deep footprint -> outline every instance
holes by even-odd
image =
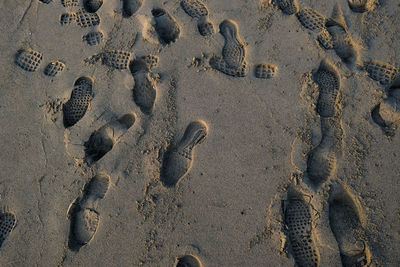
[[[124,17],[130,17],[137,12],[142,5],[143,4],[143,0],[123,0],[123,13]]]
[[[43,54],[37,51],[36,51],[29,49],[22,49],[17,52],[15,60],[16,64],[24,70],[27,71],[32,72],[36,71],[39,66],[40,65],[43,58]]]
[[[222,52],[222,58],[218,57],[212,57],[210,60],[210,65],[211,67],[228,75],[236,77],[242,77],[247,76],[248,70],[247,63],[245,59],[246,53],[246,49],[244,44],[241,40],[238,31],[238,25],[234,21],[230,20],[224,20],[220,25],[220,33],[224,36],[225,42]]]
[[[93,97],[93,80],[88,77],[81,77],[75,81],[74,86],[70,99],[63,105],[64,125],[67,128],[75,125],[78,121],[82,119],[86,112]]]
[[[210,35],[214,33],[214,24],[210,21],[209,17],[209,13],[208,9],[206,5],[203,1],[199,0],[182,0],[181,2],[181,6],[186,13],[193,18],[197,19],[198,27],[198,29],[201,35],[205,36]]]
[[[297,13],[299,9],[299,6],[297,0],[277,0],[278,7],[282,10],[282,12],[288,15],[291,15]]]
[[[186,255],[179,258],[178,259],[178,263],[177,261],[176,267],[202,267],[202,265],[198,258],[194,256],[190,255]]]
[[[171,187],[176,185],[180,179],[187,175],[191,168],[192,167],[194,154],[193,151],[195,147],[199,144],[203,142],[206,137],[208,132],[208,128],[204,121],[196,121],[192,122],[188,125],[182,138],[177,145],[171,145],[168,150],[164,156],[163,163],[161,169],[160,178],[163,184],[168,187]]]
[[[108,190],[110,179],[108,175],[102,174],[98,174],[91,179],[86,185],[81,196],[77,198],[70,208],[68,213],[71,222],[70,225],[70,230],[68,246],[72,251],[79,251],[80,248],[90,242],[97,230],[100,217],[98,212],[94,208],[94,203],[98,200],[103,198]]]
[[[168,12],[163,9],[159,8],[156,8],[152,10],[152,15],[154,16],[156,24],[155,29],[161,41],[167,44],[171,44],[169,43],[174,42],[179,38],[180,32],[180,28],[175,19]]]
[[[332,37],[333,47],[336,53],[342,60],[344,62],[350,66],[352,66],[358,62],[360,57],[358,49],[356,45],[353,41],[349,32],[348,31],[341,7],[337,4],[333,8],[332,17],[326,22],[326,26],[328,31]]]
[[[318,84],[319,90],[319,97],[317,103],[317,110],[318,114],[322,117],[333,117],[337,112],[337,107],[338,97],[341,87],[341,82],[340,75],[336,67],[327,60],[323,60],[320,64],[319,68],[315,74],[314,77],[315,82]]]
[[[385,134],[389,136],[393,136],[396,129],[397,129],[400,122],[400,99],[390,96],[377,105],[372,111],[371,114],[373,121],[381,127]]]
[[[103,4],[103,0],[83,0],[83,5],[86,11],[90,13],[94,13],[97,12],[102,5]]]
[[[102,158],[105,154],[109,152],[118,141],[134,123],[136,119],[135,113],[129,113],[124,115],[120,118],[112,121],[106,124],[100,128],[96,131],[92,133],[89,139],[85,144],[86,150],[86,162],[91,163],[97,161]]]
[[[350,9],[354,12],[362,13],[365,12],[372,10],[373,6],[373,1],[369,0],[348,0],[348,2]]]
[[[311,208],[309,203],[307,203],[301,193],[292,187],[288,187],[288,199],[285,204],[284,211],[285,222],[291,245],[291,250],[297,266],[302,267],[319,266],[319,254],[313,232]]]
[[[2,210],[0,212],[0,249],[14,228],[16,223],[16,219],[14,214],[10,212]]]
[[[370,257],[368,248],[365,240],[363,223],[360,214],[360,208],[356,203],[353,196],[341,185],[337,184],[332,186],[329,201],[329,220],[330,226],[339,246],[340,254],[343,267],[363,266],[367,265]]]
[[[135,81],[135,84],[133,90],[133,100],[139,107],[143,113],[148,115],[152,113],[154,105],[156,98],[157,89],[155,80],[151,77],[150,72],[152,66],[155,66],[151,62],[147,62],[145,57],[141,58],[135,60],[130,63],[130,69]]]

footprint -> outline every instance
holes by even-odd
[[[278,72],[278,68],[277,66],[273,64],[262,63],[255,66],[255,76],[256,78],[265,79],[275,78]]]
[[[39,0],[43,3],[48,4],[53,1],[51,0]]]
[[[396,67],[386,63],[376,60],[372,60],[370,61],[364,62],[364,67],[367,72],[372,79],[378,81],[383,85],[387,85],[393,82],[396,77],[400,72]]]
[[[207,7],[203,1],[199,0],[182,0],[181,2],[181,6],[186,13],[193,18],[197,19],[198,27],[198,29],[201,35],[205,36],[213,34],[215,30],[214,29],[214,25],[210,20],[208,16],[209,16],[209,12]]]
[[[366,266],[370,260],[370,255],[369,250],[365,241],[363,222],[361,218],[360,211],[361,209],[351,194],[340,184],[332,185],[329,201],[329,220],[330,226],[335,237],[339,247],[343,267]]]
[[[59,61],[52,61],[54,62],[50,62],[46,67],[44,71],[44,74],[48,76],[53,77],[60,73],[64,70],[65,66],[65,65],[63,62]]]
[[[198,258],[194,256],[190,255],[186,255],[179,258],[178,259],[178,263],[177,261],[176,267],[202,267],[202,265]]]
[[[337,156],[341,155],[343,151],[344,141],[344,132],[343,128],[341,124],[341,119],[338,117],[331,117],[327,118],[321,117],[321,131],[323,142],[324,142],[330,145],[331,148],[333,152],[334,151]]]
[[[296,15],[301,24],[306,28],[313,31],[317,33],[317,38],[321,45],[326,49],[332,49],[333,47],[332,38],[327,30],[325,26],[326,21],[324,16],[322,14],[315,10],[311,8],[302,8]]]
[[[392,137],[400,122],[400,99],[396,99],[395,97],[388,97],[380,103],[372,110],[371,114],[373,121],[381,127],[385,134]]]
[[[318,187],[329,179],[335,174],[337,163],[337,158],[334,150],[332,146],[328,139],[323,138],[320,144],[309,153],[307,161],[307,171],[308,177],[312,184],[316,187]]]
[[[78,25],[83,28],[88,27],[92,27],[100,24],[100,17],[95,13],[89,13],[84,10],[79,10],[76,14],[76,20]]]
[[[123,2],[123,13],[124,17],[130,17],[137,12],[140,7],[142,6],[143,2],[143,0],[122,0]]]
[[[23,70],[27,71],[32,72],[36,71],[40,64],[43,58],[43,54],[37,51],[36,51],[29,49],[22,49],[17,52],[15,60],[17,65],[20,66]]]
[[[297,13],[299,9],[299,6],[297,0],[276,0],[277,3],[279,8],[283,11],[282,12],[288,15],[291,15]]]
[[[10,234],[15,226],[16,222],[16,218],[14,214],[10,212],[3,210],[1,210],[0,213],[0,248],[1,248],[3,244]]]
[[[160,38],[164,43],[169,44],[172,42],[174,42],[178,39],[180,34],[180,30],[179,26],[174,18],[168,13],[164,9],[158,8],[156,8],[152,10],[152,15],[154,16],[156,24],[155,25],[155,29]]]
[[[373,1],[369,0],[348,0],[348,3],[351,10],[355,12],[361,13],[366,12],[372,10],[373,6]]]
[[[134,123],[136,119],[135,113],[129,113],[124,115],[120,118],[112,121],[106,124],[91,134],[89,140],[85,143],[86,151],[86,156],[88,163],[91,163],[97,161],[103,157],[107,153],[108,153],[119,140]]]
[[[133,98],[134,102],[138,105],[142,112],[148,115],[152,113],[154,104],[155,102],[157,89],[155,80],[151,76],[151,72],[150,74],[151,67],[155,65],[150,58],[142,57],[131,62],[130,69],[135,81],[135,84],[133,90]]]
[[[68,25],[72,23],[73,22],[77,22],[77,14],[73,12],[65,12],[67,13],[63,13],[60,18],[60,24],[63,25]]]
[[[79,5],[79,1],[81,0],[61,0],[62,5],[65,7],[74,7]]]
[[[356,63],[358,63],[360,57],[359,52],[348,31],[341,7],[337,2],[333,10],[331,18],[327,20],[326,24],[328,31],[332,37],[333,47],[336,53],[342,60],[342,61],[351,66]]]
[[[91,179],[86,185],[81,196],[72,204],[68,212],[70,221],[69,248],[74,251],[78,251],[83,246],[90,242],[97,230],[100,218],[99,213],[95,210],[94,205],[96,201],[103,198],[108,190],[110,181],[109,175],[104,174],[98,174]]]
[[[337,111],[338,94],[339,94],[341,87],[340,79],[340,75],[338,71],[335,66],[325,59],[321,61],[319,68],[315,74],[314,80],[318,84],[319,90],[319,97],[317,103],[317,110],[318,114],[322,117],[333,117]]]
[[[284,219],[291,246],[291,251],[298,267],[302,267],[319,266],[320,256],[316,244],[313,231],[311,208],[310,204],[305,201],[304,197],[301,193],[291,186],[288,189],[288,199],[284,203]]]
[[[177,145],[171,145],[168,150],[164,156],[163,162],[161,170],[161,175],[160,179],[165,186],[170,187],[175,186],[181,178],[182,178],[189,172],[191,168],[193,163],[193,159],[194,155],[193,150],[197,145],[203,142],[206,137],[208,133],[208,127],[204,121],[194,121],[188,125],[182,138]]]
[[[220,33],[224,36],[225,42],[222,52],[222,58],[213,56],[210,60],[210,65],[211,67],[228,75],[236,77],[242,77],[247,76],[248,70],[247,63],[245,59],[246,51],[244,44],[240,39],[238,32],[238,26],[235,21],[229,20],[224,20],[220,25]]]
[[[88,64],[93,64],[101,60],[102,64],[106,65],[115,69],[123,70],[124,69],[128,69],[132,56],[132,53],[122,50],[111,50],[104,52],[94,55],[91,57],[85,59],[84,62]]]
[[[84,76],[77,79],[74,84],[74,88],[72,92],[69,100],[63,105],[64,125],[67,128],[72,126],[76,124],[79,120],[83,118],[88,108],[93,96],[93,79]]]
[[[103,0],[83,0],[83,5],[86,11],[90,13],[94,13],[97,12],[102,5],[103,4]]]
[[[101,43],[103,39],[103,33],[99,31],[92,31],[94,32],[89,32],[89,33],[83,36],[83,41],[85,41],[91,46],[97,45]]]

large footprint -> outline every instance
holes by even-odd
[[[284,211],[285,222],[287,229],[290,241],[292,253],[298,267],[310,267],[319,266],[319,254],[313,232],[311,208],[309,203],[306,202],[302,194],[291,185],[288,189],[288,200],[285,202]]]
[[[208,9],[206,5],[203,1],[199,0],[182,0],[181,5],[184,11],[190,16],[198,20],[197,23],[198,29],[201,35],[204,36],[210,35],[214,33],[214,26],[212,22],[210,21],[209,17],[209,13]]]
[[[329,201],[329,220],[330,226],[339,246],[342,263],[344,267],[366,266],[370,260],[370,254],[366,242],[365,242],[363,222],[360,212],[360,208],[352,195],[340,184],[332,185]]]
[[[193,150],[195,146],[203,142],[206,137],[208,132],[208,128],[204,121],[195,121],[188,125],[182,138],[177,145],[172,145],[165,154],[161,170],[161,176],[160,178],[163,184],[168,187],[175,186],[179,180],[185,176],[190,170],[192,166],[193,162]]]
[[[246,53],[246,49],[244,44],[241,40],[238,31],[238,26],[235,21],[229,20],[225,20],[219,25],[220,33],[225,37],[225,43],[222,52],[222,57],[212,57],[210,60],[210,65],[211,67],[228,75],[236,77],[243,77],[247,76],[248,72],[248,68],[247,63],[245,59]]]
[[[96,131],[92,133],[89,139],[85,144],[86,150],[86,159],[88,163],[93,163],[91,162],[97,161],[110,151],[113,147],[118,141],[134,123],[136,119],[135,113],[129,113],[124,115],[120,118],[112,121],[106,124],[100,128]]]
[[[71,222],[70,225],[69,244],[68,245],[71,250],[78,251],[83,246],[90,242],[97,230],[100,218],[99,213],[95,210],[94,205],[97,200],[104,198],[109,186],[109,176],[105,174],[98,174],[91,179],[86,185],[81,196],[72,204],[68,212],[69,217]]]
[[[82,119],[86,112],[92,99],[93,95],[93,80],[88,77],[80,77],[75,81],[74,86],[70,99],[63,105],[64,125],[67,128],[75,125],[78,121]]]

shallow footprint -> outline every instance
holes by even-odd
[[[192,122],[188,125],[182,138],[177,145],[171,145],[168,150],[164,156],[163,163],[161,169],[160,178],[163,184],[168,187],[175,186],[181,178],[183,178],[190,170],[192,166],[193,162],[193,155],[194,157],[193,149],[199,144],[203,142],[207,135],[208,131],[208,127],[204,121],[196,121]]]
[[[22,49],[17,52],[15,60],[16,64],[20,67],[26,71],[32,72],[36,71],[40,64],[43,58],[43,54],[37,51],[36,51],[29,49]]]
[[[203,1],[199,0],[182,0],[181,2],[181,6],[186,13],[193,18],[197,19],[198,27],[198,29],[201,35],[205,36],[210,35],[214,33],[214,24],[210,21],[209,17],[209,13],[208,9],[206,5]]]
[[[133,90],[133,98],[134,102],[138,105],[142,112],[148,115],[152,113],[156,97],[157,87],[156,89],[156,84],[155,80],[151,77],[150,72],[151,67],[151,62],[146,62],[146,58],[140,58],[131,62],[130,69],[135,81],[135,84]]]
[[[176,41],[179,37],[180,33],[180,28],[175,19],[168,12],[163,9],[159,8],[156,8],[152,10],[152,15],[154,16],[156,24],[155,29],[158,34],[160,38],[164,43],[169,44]]]
[[[118,141],[134,123],[136,119],[135,113],[129,113],[124,115],[120,118],[112,121],[106,124],[97,130],[98,131],[93,132],[89,139],[85,144],[86,150],[86,159],[89,164],[100,159],[108,152],[109,152]]]
[[[210,65],[211,67],[228,75],[236,77],[242,77],[247,76],[248,70],[247,63],[245,59],[246,53],[246,49],[244,44],[241,40],[238,31],[238,26],[235,21],[229,20],[224,20],[220,25],[220,33],[224,36],[225,42],[222,52],[222,58],[218,57],[212,57],[210,60]]]
[[[98,174],[91,179],[86,185],[81,196],[73,203],[68,212],[71,221],[69,239],[68,245],[71,250],[77,251],[84,245],[90,242],[97,230],[100,218],[99,213],[95,210],[93,206],[96,201],[103,198],[108,190],[110,177],[105,174]]]
[[[292,186],[288,187],[288,198],[285,203],[284,210],[285,223],[289,237],[291,246],[291,251],[298,267],[304,267],[319,266],[319,254],[313,232],[311,208],[310,204],[306,202],[303,195]]]
[[[330,226],[339,246],[339,248],[343,267],[366,266],[370,260],[369,250],[365,241],[363,223],[360,214],[360,208],[352,195],[340,184],[332,185],[329,201],[329,220]]]
[[[176,267],[202,267],[202,265],[198,258],[194,256],[190,255],[186,255],[179,258],[178,259],[178,263],[177,261]]]
[[[319,67],[313,78],[318,85],[319,89],[319,97],[317,103],[317,110],[318,114],[322,117],[333,117],[337,112],[337,107],[338,97],[341,87],[341,82],[340,75],[336,67],[327,60],[322,60]]]
[[[14,214],[10,212],[3,210],[1,210],[0,213],[0,248],[1,248],[4,242],[12,231],[15,226],[16,222],[16,219]]]
[[[83,118],[88,108],[93,96],[93,80],[88,77],[80,77],[75,81],[74,86],[70,99],[63,105],[64,125],[67,128],[72,126],[76,124],[79,120]]]
[[[364,67],[367,72],[372,79],[377,81],[381,84],[383,85],[387,85],[393,82],[398,74],[400,73],[400,70],[394,66],[391,65],[387,63],[376,60],[372,60],[370,61],[364,62]]]

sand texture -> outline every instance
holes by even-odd
[[[0,56],[0,266],[298,266],[400,266],[400,3],[393,0],[0,0],[1,25]]]

